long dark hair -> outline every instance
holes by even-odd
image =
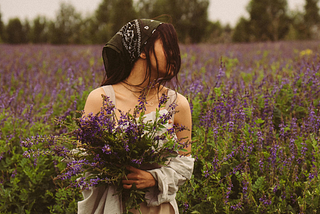
[[[154,45],[157,40],[161,39],[163,46],[167,63],[167,71],[165,75],[161,78],[157,77],[156,84],[163,85],[167,82],[174,78],[175,78],[177,82],[177,75],[181,67],[181,63],[180,48],[179,48],[177,35],[175,29],[172,24],[168,23],[164,23],[159,25],[157,29],[147,41],[147,43],[141,48],[146,55],[147,65],[147,70],[145,78],[143,82],[139,84],[133,86],[139,87],[146,81],[151,82],[151,63],[150,56],[155,53]],[[114,62],[107,67],[106,71],[105,76],[101,86],[107,85],[111,85],[116,84],[120,82],[124,82],[129,76],[134,65],[128,61],[124,61],[124,57],[116,57],[107,60]],[[158,64],[157,57],[156,57],[157,71],[158,69]],[[109,49],[106,51],[113,51],[115,50]],[[109,55],[115,56],[119,56],[111,54]],[[141,26],[142,29],[145,26]]]

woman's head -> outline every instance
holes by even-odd
[[[177,37],[176,32],[172,24],[164,23],[159,26],[155,32],[149,39],[143,48],[143,53],[147,54],[146,55],[147,65],[147,71],[146,76],[147,78],[151,76],[152,69],[157,70],[157,81],[160,83],[164,83],[171,80],[171,79],[176,77],[180,69],[181,63],[180,50]],[[160,53],[163,51],[164,56]]]
[[[158,83],[162,84],[177,76],[181,64],[180,51],[177,36],[174,27],[170,24],[152,20],[143,19],[141,20],[134,20],[128,23],[124,26],[121,29],[106,45],[103,50],[103,57],[106,73],[106,77],[102,84],[103,85],[115,84],[124,81],[128,78],[135,63],[139,58],[142,52],[144,54],[147,65],[145,80],[148,84],[151,80],[151,72],[158,71],[156,76]],[[161,68],[164,63],[159,53],[159,44],[162,45],[166,66],[165,64],[166,69]]]

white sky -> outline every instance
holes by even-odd
[[[50,19],[54,19],[61,2],[65,2],[70,3],[75,7],[77,11],[83,13],[81,14],[85,16],[95,11],[102,0],[0,0],[0,10],[2,14],[2,20],[6,23],[11,18],[17,17],[23,20],[27,17],[30,21],[38,15],[42,15],[47,17]],[[219,20],[223,25],[228,23],[232,26],[235,26],[239,18],[242,16],[248,17],[248,14],[245,9],[248,4],[251,0],[210,0],[209,10],[208,12],[210,20],[215,21]],[[302,10],[306,0],[287,0],[290,9],[297,9]]]

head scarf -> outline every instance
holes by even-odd
[[[116,57],[121,57],[124,61],[129,62],[132,66],[139,57],[141,53],[143,45],[147,43],[147,41],[152,35],[156,31],[157,27],[163,22],[149,19],[136,19],[129,22],[120,29],[103,48],[102,55],[106,71],[108,67],[112,62],[112,60],[107,60]],[[114,51],[106,51],[109,49]]]

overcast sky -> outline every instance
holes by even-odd
[[[42,15],[47,17],[53,20],[61,2],[65,2],[70,3],[75,7],[77,11],[85,15],[89,14],[96,10],[98,6],[102,0],[0,0],[0,10],[2,14],[2,18],[5,23],[11,18],[17,17],[23,20],[27,17],[30,21],[38,15]],[[208,10],[210,20],[215,21],[219,20],[223,25],[228,23],[232,26],[236,25],[237,21],[241,16],[248,17],[248,15],[245,8],[248,4],[250,0],[210,0],[209,11]],[[303,10],[303,5],[305,4],[305,0],[287,0],[290,9],[296,9]]]

